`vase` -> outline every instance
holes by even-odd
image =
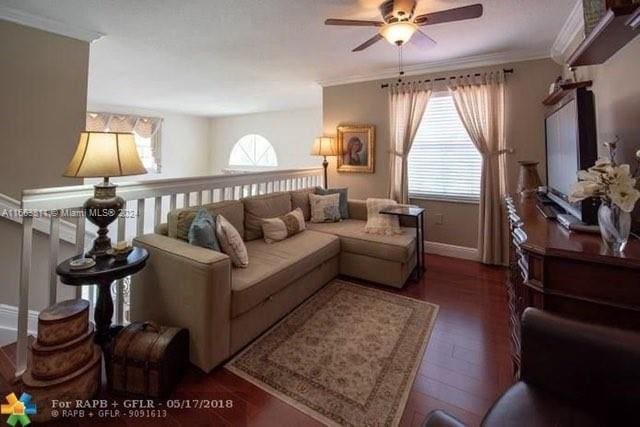
[[[530,198],[534,196],[541,184],[541,181],[537,169],[539,162],[533,161],[518,161],[520,167],[517,191],[524,198]]]
[[[598,211],[599,226],[603,240],[613,253],[620,254],[624,249],[627,243],[629,237],[631,226],[631,217],[630,213],[624,211],[616,205],[612,203],[603,202]]]

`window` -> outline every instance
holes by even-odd
[[[453,99],[448,93],[432,95],[419,127],[408,157],[408,171],[409,191],[410,197],[477,201],[479,199],[482,162],[481,157],[470,138],[456,110]]]
[[[229,160],[229,166],[274,167],[278,166],[277,156],[273,147],[266,138],[255,134],[246,135],[239,139],[232,149]]]

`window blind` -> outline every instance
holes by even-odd
[[[410,197],[418,197],[444,199],[453,199],[474,201],[479,199],[482,162],[481,157],[470,138],[457,112],[451,94],[434,94],[431,98],[421,122],[408,157],[408,176]]]

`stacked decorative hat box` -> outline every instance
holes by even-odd
[[[30,394],[38,409],[38,414],[31,417],[36,421],[45,421],[51,419],[52,399],[71,403],[70,408],[74,408],[76,400],[91,399],[99,390],[102,366],[102,352],[99,346],[94,343],[94,326],[89,321],[89,301],[78,299],[64,301],[47,308],[39,313],[37,339],[30,347],[30,366],[23,376],[24,391]]]

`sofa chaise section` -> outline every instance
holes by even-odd
[[[361,200],[349,200],[349,212],[350,218],[337,223],[309,223],[308,227],[312,230],[335,235],[340,239],[341,252],[340,257],[340,273],[349,276],[399,288],[403,286],[416,265],[416,246],[415,229],[407,227],[402,228],[403,234],[393,235],[383,235],[366,233],[364,229],[367,218],[366,202]]]

